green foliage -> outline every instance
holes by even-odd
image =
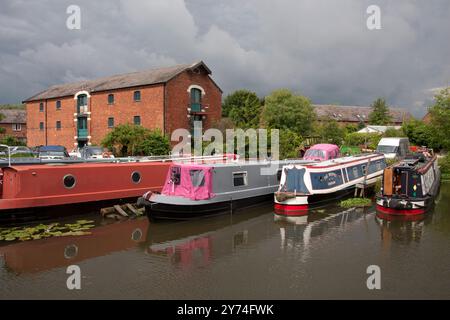
[[[92,220],[79,220],[75,223],[61,225],[58,223],[54,223],[46,225],[45,224],[41,224],[33,226],[24,227],[0,228],[0,241],[13,241],[17,240],[22,241],[35,240],[52,237],[72,236],[88,235],[92,233],[86,231],[96,226]]]
[[[346,124],[344,128],[345,130],[345,134],[356,132],[361,129],[363,128],[359,128],[357,125],[353,124],[347,124],[347,126]]]
[[[374,125],[385,125],[389,124],[392,120],[392,118],[389,112],[389,107],[388,107],[384,98],[378,98],[373,102],[371,106],[373,109],[368,118],[369,124]]]
[[[279,133],[279,149],[280,147],[279,154],[280,152],[279,158],[282,159],[291,158],[295,158],[299,157],[299,149],[302,143],[302,137],[295,132],[291,130],[287,129],[281,129]]]
[[[450,156],[448,153],[446,156],[438,159],[438,161],[440,168],[442,174],[450,174]]]
[[[344,200],[340,202],[340,207],[346,208],[361,207],[370,207],[372,204],[372,200],[368,198],[349,198],[351,199]]]
[[[383,137],[404,137],[406,136],[402,129],[389,128],[383,133]]]
[[[261,116],[263,124],[268,128],[287,129],[291,130],[297,134],[303,136],[311,135],[313,128],[313,123],[316,117],[316,115],[310,102],[306,97],[293,94],[290,90],[286,89],[274,90],[270,95],[265,98],[265,104]]]
[[[356,132],[348,134],[345,137],[345,142],[347,145],[354,146],[365,146],[370,149],[376,149],[378,143],[382,137],[380,134],[376,133],[361,133]]]
[[[434,105],[430,107],[429,111],[431,115],[431,125],[434,127],[437,140],[441,142],[443,148],[450,151],[450,87],[442,90],[435,97],[435,101]]]
[[[403,124],[402,130],[409,139],[410,143],[414,145],[422,146],[426,146],[430,148],[437,149],[442,149],[442,143],[439,138],[439,136],[434,126],[415,119],[411,119],[411,120]]]
[[[222,112],[223,116],[228,117],[232,120],[236,127],[243,128],[258,128],[260,121],[261,105],[262,105],[261,101],[255,93],[247,90],[237,90],[231,94],[226,97],[222,106]]]
[[[0,139],[0,144],[4,144],[10,146],[26,146],[26,143],[21,140],[16,138],[16,137],[8,135],[6,135]]]
[[[343,142],[345,137],[346,129],[339,125],[337,121],[333,120],[328,120],[319,125],[318,131],[318,135],[320,136],[323,143],[327,143],[339,145],[342,145]]]
[[[163,136],[159,130],[150,130],[138,125],[124,124],[116,127],[104,137],[101,143],[103,146],[114,152],[115,156],[163,155],[167,155],[170,150],[170,144],[167,137]]]

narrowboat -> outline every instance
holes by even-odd
[[[439,193],[440,179],[440,172],[436,155],[432,156],[429,152],[425,152],[408,157],[395,164],[384,169],[383,176],[382,187],[376,198],[377,207],[377,211],[385,214],[396,215],[421,215],[427,212],[431,208],[434,203],[434,197]]]
[[[288,164],[299,164],[312,163],[308,160],[286,160],[280,161],[255,160],[251,161],[240,161],[229,163],[207,164],[173,163],[170,168],[161,193],[148,192],[138,199],[138,205],[146,207],[146,211],[151,219],[174,219],[181,220],[233,211],[239,208],[248,207],[260,203],[265,200],[270,200],[279,183],[281,176],[281,168]]]
[[[0,169],[0,220],[6,219],[20,215],[29,215],[38,211],[41,215],[46,211],[56,211],[63,212],[91,206],[95,203],[104,204],[120,200],[135,202],[138,197],[148,190],[160,191],[164,184],[168,169],[173,160],[182,161],[196,161],[201,158],[204,162],[213,161],[225,161],[230,158],[228,154],[207,157],[192,157],[145,159],[114,159],[117,161],[106,161],[70,162],[53,160],[40,164],[27,164],[19,162],[11,165],[4,164]],[[67,208],[61,211],[61,206]]]
[[[302,165],[292,164],[288,165],[283,168],[280,183],[278,190],[274,195],[275,206],[275,213],[281,215],[286,215],[291,216],[307,214],[309,206],[319,206],[328,202],[336,200],[349,194],[354,191],[357,184],[371,185],[382,176],[383,170],[386,166],[384,155],[380,154],[362,154],[360,155],[343,157],[321,162]]]

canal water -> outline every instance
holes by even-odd
[[[96,227],[90,230],[91,234],[77,237],[59,237],[20,242],[0,242],[0,299],[29,298],[44,299],[48,298],[187,299],[306,299],[310,298],[365,299],[409,299],[450,298],[450,183],[443,183],[433,212],[416,221],[388,220],[377,215],[374,208],[344,210],[334,205],[288,221],[278,221],[273,213],[271,203],[230,215],[187,222],[153,223],[144,217],[119,222],[101,219],[98,213],[83,215],[83,219],[96,220]],[[68,290],[67,285],[67,268],[71,265],[79,266],[81,274],[81,290]],[[367,286],[367,268],[372,265],[379,266],[381,289],[369,290]]]

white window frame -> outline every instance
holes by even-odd
[[[21,123],[13,123],[12,126],[12,131],[22,131]]]

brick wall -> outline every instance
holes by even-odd
[[[95,93],[91,95],[90,103],[91,119],[88,123],[91,140],[92,145],[99,145],[101,141],[112,129],[108,128],[108,117],[114,117],[114,126],[127,123],[134,124],[134,116],[140,116],[141,120],[141,125],[147,128],[152,129],[158,128],[162,130],[163,124],[163,112],[164,90],[164,85],[160,84],[151,86],[121,89],[105,92]],[[141,92],[141,102],[134,102],[134,92],[138,90]],[[114,104],[108,104],[108,94],[114,94]]]
[[[22,123],[21,126],[21,130],[19,131],[13,131],[13,124],[11,123],[1,123],[0,126],[0,128],[4,128],[5,130],[5,132],[1,134],[0,135],[2,137],[9,135],[7,136],[13,136],[20,139],[25,139],[26,137],[27,128],[26,124]]]
[[[112,129],[108,127],[108,118],[113,117],[115,126],[122,124],[134,122],[134,116],[140,116],[142,126],[152,129],[165,127],[165,133],[169,135],[177,128],[190,128],[187,110],[190,100],[189,86],[197,85],[203,88],[205,93],[202,97],[202,104],[207,106],[207,117],[204,121],[204,128],[210,127],[213,122],[221,118],[221,91],[204,71],[198,74],[191,71],[185,71],[180,74],[165,84],[159,84],[100,92],[93,92],[88,100],[89,111],[88,134],[91,138],[90,142],[94,145],[99,145],[101,141]],[[72,96],[41,101],[27,102],[27,140],[28,146],[51,144],[64,145],[69,151],[74,148],[77,124],[74,120],[74,113],[76,113],[76,100]],[[137,90],[141,91],[141,101],[135,103],[133,94]],[[108,94],[114,94],[114,104],[108,104]],[[39,103],[44,102],[44,112],[39,111]],[[57,100],[61,101],[61,110],[56,109]],[[61,121],[61,129],[56,129],[56,121]],[[164,101],[166,97],[166,117],[164,120]],[[44,130],[40,130],[39,122],[44,122]]]
[[[191,71],[184,71],[167,83],[167,95],[166,132],[169,136],[176,128],[184,128],[189,129],[189,121],[187,109],[190,102],[190,92],[188,92],[188,88],[192,85],[197,85],[203,88],[205,93],[202,97],[202,105],[207,106],[207,116],[203,123],[203,128],[208,129],[213,122],[219,120],[221,117],[221,91],[204,71],[198,74]]]

